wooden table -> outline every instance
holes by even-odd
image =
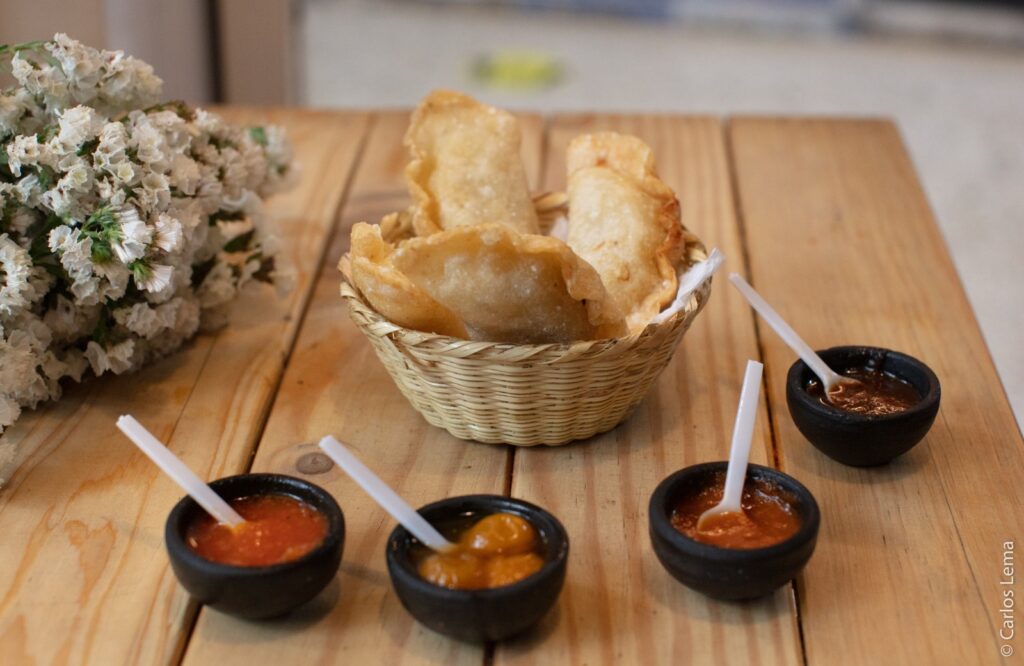
[[[524,158],[536,189],[563,188],[565,145],[576,134],[605,127],[635,133],[653,145],[664,179],[679,192],[685,224],[728,257],[727,270],[743,272],[816,347],[861,342],[903,350],[928,362],[944,383],[942,409],[925,442],[887,467],[847,468],[821,455],[797,432],[785,406],[784,376],[794,357],[722,280],[654,389],[630,420],[603,436],[565,447],[521,449],[465,443],[427,425],[404,400],[348,317],[338,291],[337,261],[346,245],[348,226],[405,205],[402,139],[407,113],[229,110],[234,121],[283,123],[291,133],[304,174],[298,188],[270,202],[298,273],[297,288],[283,300],[255,288],[234,305],[231,326],[132,376],[107,378],[71,388],[60,402],[22,417],[0,442],[0,664],[496,663],[972,664],[1002,663],[1001,646],[1024,651],[1024,639],[1002,640],[1005,541],[1024,547],[1024,446],[996,372],[896,128],[885,120],[578,115],[523,116]],[[572,540],[568,579],[557,607],[535,631],[505,644],[464,645],[425,630],[404,612],[389,585],[382,550],[393,522],[336,469],[308,477],[333,493],[345,510],[349,531],[340,574],[322,596],[283,620],[250,624],[195,606],[175,583],[163,546],[163,523],[180,492],[114,429],[115,416],[131,411],[197,471],[211,479],[251,469],[297,474],[296,462],[326,432],[345,440],[413,505],[469,492],[509,493],[543,505],[562,519]],[[743,366],[749,357],[766,363],[766,390],[758,420],[755,460],[780,467],[806,483],[824,512],[817,551],[802,576],[767,599],[743,604],[714,602],[676,583],[657,563],[647,537],[646,501],[658,480],[682,466],[726,457]]]

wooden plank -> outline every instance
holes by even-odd
[[[228,113],[233,120],[281,122],[289,131],[305,175],[295,190],[272,199],[268,211],[282,227],[283,250],[296,268],[296,288],[284,298],[275,298],[272,290],[255,288],[245,293],[232,308],[229,327],[213,335],[202,335],[177,353],[134,375],[103,379],[72,388],[59,403],[26,415],[0,439],[0,534],[0,647],[2,663],[175,663],[195,612],[171,574],[163,545],[163,521],[182,493],[114,428],[117,414],[132,412],[203,477],[214,478],[243,470],[262,426],[311,289],[314,269],[323,253],[367,122],[366,114],[297,112]]]
[[[384,561],[384,543],[395,523],[338,469],[307,476],[296,469],[296,460],[315,449],[315,441],[329,432],[351,445],[361,458],[415,507],[451,495],[484,492],[502,494],[507,481],[507,448],[462,442],[427,424],[399,393],[367,342],[351,322],[338,290],[341,275],[333,268],[348,244],[347,226],[358,220],[376,221],[381,215],[409,204],[401,174],[408,157],[400,142],[408,121],[408,113],[388,113],[377,116],[343,216],[342,232],[335,237],[252,468],[304,476],[332,492],[345,512],[348,532],[341,570],[334,584],[314,601],[282,621],[252,624],[206,610],[202,611],[185,658],[185,664],[229,664],[309,662],[326,663],[411,664],[420,663],[481,664],[484,648],[457,642],[423,628],[406,613],[391,588]],[[524,157],[534,183],[540,167],[543,123],[537,116],[523,117]]]
[[[676,583],[657,561],[647,535],[647,502],[657,483],[674,470],[698,462],[726,459],[745,360],[759,357],[750,310],[719,278],[709,305],[694,324],[654,390],[631,419],[608,434],[567,447],[522,449],[515,454],[512,494],[543,505],[562,520],[571,537],[567,582],[558,606],[539,628],[518,640],[497,646],[495,663],[726,663],[749,664],[800,663],[801,655],[790,586],[754,604],[727,604],[713,601]],[[718,247],[728,256],[731,270],[741,270],[742,254],[720,122],[702,117],[567,117],[554,123],[549,133],[547,188],[564,188],[564,151],[570,138],[583,132],[609,128],[640,135],[654,148],[662,177],[679,193],[684,223],[711,247]],[[752,458],[761,464],[772,458],[769,421],[762,401]]]
[[[817,452],[796,430],[785,406],[784,380],[794,355],[769,331],[762,336],[778,441],[786,453],[786,467],[814,492],[824,512],[818,550],[797,586],[808,660],[812,664],[917,663],[939,664],[992,663],[999,661],[1003,567],[1004,542],[1024,536],[1024,446],[981,335],[896,128],[887,121],[740,119],[731,124],[731,139],[754,284],[815,347],[864,343],[902,350],[930,364],[943,384],[942,406],[932,431],[916,448],[888,466],[870,469],[847,468]]]

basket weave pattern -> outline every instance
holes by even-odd
[[[347,302],[352,320],[370,341],[383,364],[405,397],[432,425],[443,428],[457,438],[523,446],[563,444],[610,430],[626,418],[645,396],[655,379],[668,363],[678,343],[710,296],[710,281],[697,290],[685,308],[664,322],[623,338],[562,344],[515,344],[469,341],[407,329],[393,324],[370,307],[354,287],[344,280],[340,292]],[[706,259],[705,248],[697,238],[687,232],[685,260],[688,264]]]

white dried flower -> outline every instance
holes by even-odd
[[[130,338],[108,348],[104,348],[94,341],[90,341],[87,345],[84,354],[95,374],[100,375],[108,371],[118,375],[132,368],[132,358],[135,351],[135,340]]]
[[[153,242],[154,246],[168,253],[174,252],[178,250],[181,244],[182,238],[182,225],[178,220],[165,213],[161,213],[157,217],[154,227]]]
[[[126,291],[133,273],[125,265],[115,261],[94,264],[95,273],[101,280],[97,286],[98,292],[103,299],[110,301],[120,299]]]
[[[198,289],[198,294],[201,305],[205,308],[213,308],[224,304],[233,299],[237,291],[233,275],[228,264],[219,261],[210,271]]]
[[[27,233],[31,226],[37,222],[37,216],[31,208],[25,207],[20,207],[12,214],[10,222],[10,229],[18,235],[23,236]]]
[[[28,252],[17,244],[6,234],[0,234],[0,317],[13,317],[19,309],[26,307],[32,301],[27,297],[30,293],[29,281],[32,265]]]
[[[58,33],[52,42],[23,45],[0,53],[18,84],[0,92],[0,158],[9,177],[0,181],[0,206],[4,224],[0,239],[0,434],[25,407],[60,396],[62,380],[80,381],[85,373],[126,372],[159,355],[170,353],[200,329],[224,324],[228,303],[245,283],[269,275],[279,287],[287,280],[272,264],[277,245],[268,230],[260,198],[294,175],[289,147],[276,127],[243,130],[210,113],[176,103],[155,107],[162,84],[148,65],[121,52],[99,51]]]
[[[58,113],[59,123],[59,131],[54,140],[58,147],[66,151],[77,151],[86,142],[96,137],[103,124],[101,120],[93,109],[81,105]]]
[[[18,402],[11,396],[9,396],[3,392],[0,392],[0,428],[6,427],[14,423],[21,414],[21,408]],[[0,353],[3,353],[2,347],[0,347]]]
[[[24,107],[18,101],[16,95],[10,94],[0,94],[0,137],[7,135],[14,134],[18,128],[18,122],[24,112]]]
[[[33,166],[38,163],[43,155],[44,148],[35,135],[22,135],[14,138],[6,147],[8,167],[12,174],[17,177],[22,175],[22,169],[23,165]]]
[[[170,184],[180,192],[190,197],[195,194],[199,185],[201,176],[198,164],[186,154],[179,154],[174,157],[171,165],[170,178]]]
[[[138,211],[130,206],[119,211],[116,215],[119,225],[119,238],[111,246],[122,263],[128,264],[145,256],[146,249],[152,238],[152,232],[146,224],[140,217]]]
[[[136,284],[142,289],[149,292],[162,292],[170,283],[173,272],[173,267],[166,265],[158,264],[154,264],[142,269],[142,275],[136,274]]]

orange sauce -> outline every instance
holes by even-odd
[[[676,530],[697,541],[724,548],[737,549],[750,549],[766,547],[783,541],[795,534],[800,527],[800,520],[794,508],[795,498],[778,486],[760,479],[747,479],[741,499],[742,513],[721,514],[711,519],[701,531],[696,527],[701,513],[719,504],[724,490],[725,472],[717,472],[711,477],[711,482],[681,497],[671,515],[671,523]]]
[[[323,541],[327,533],[327,518],[310,505],[290,496],[278,494],[265,494],[236,499],[228,502],[246,521],[234,528],[220,523],[204,512],[187,528],[185,538],[190,548],[203,558],[219,563],[247,567],[269,566],[295,560],[310,552]]]
[[[451,589],[487,589],[515,583],[539,571],[544,562],[538,551],[540,543],[536,531],[529,522],[520,516],[508,513],[496,513],[483,518],[458,535],[455,550],[444,553],[426,552],[419,561],[417,569],[421,577],[434,584]]]

